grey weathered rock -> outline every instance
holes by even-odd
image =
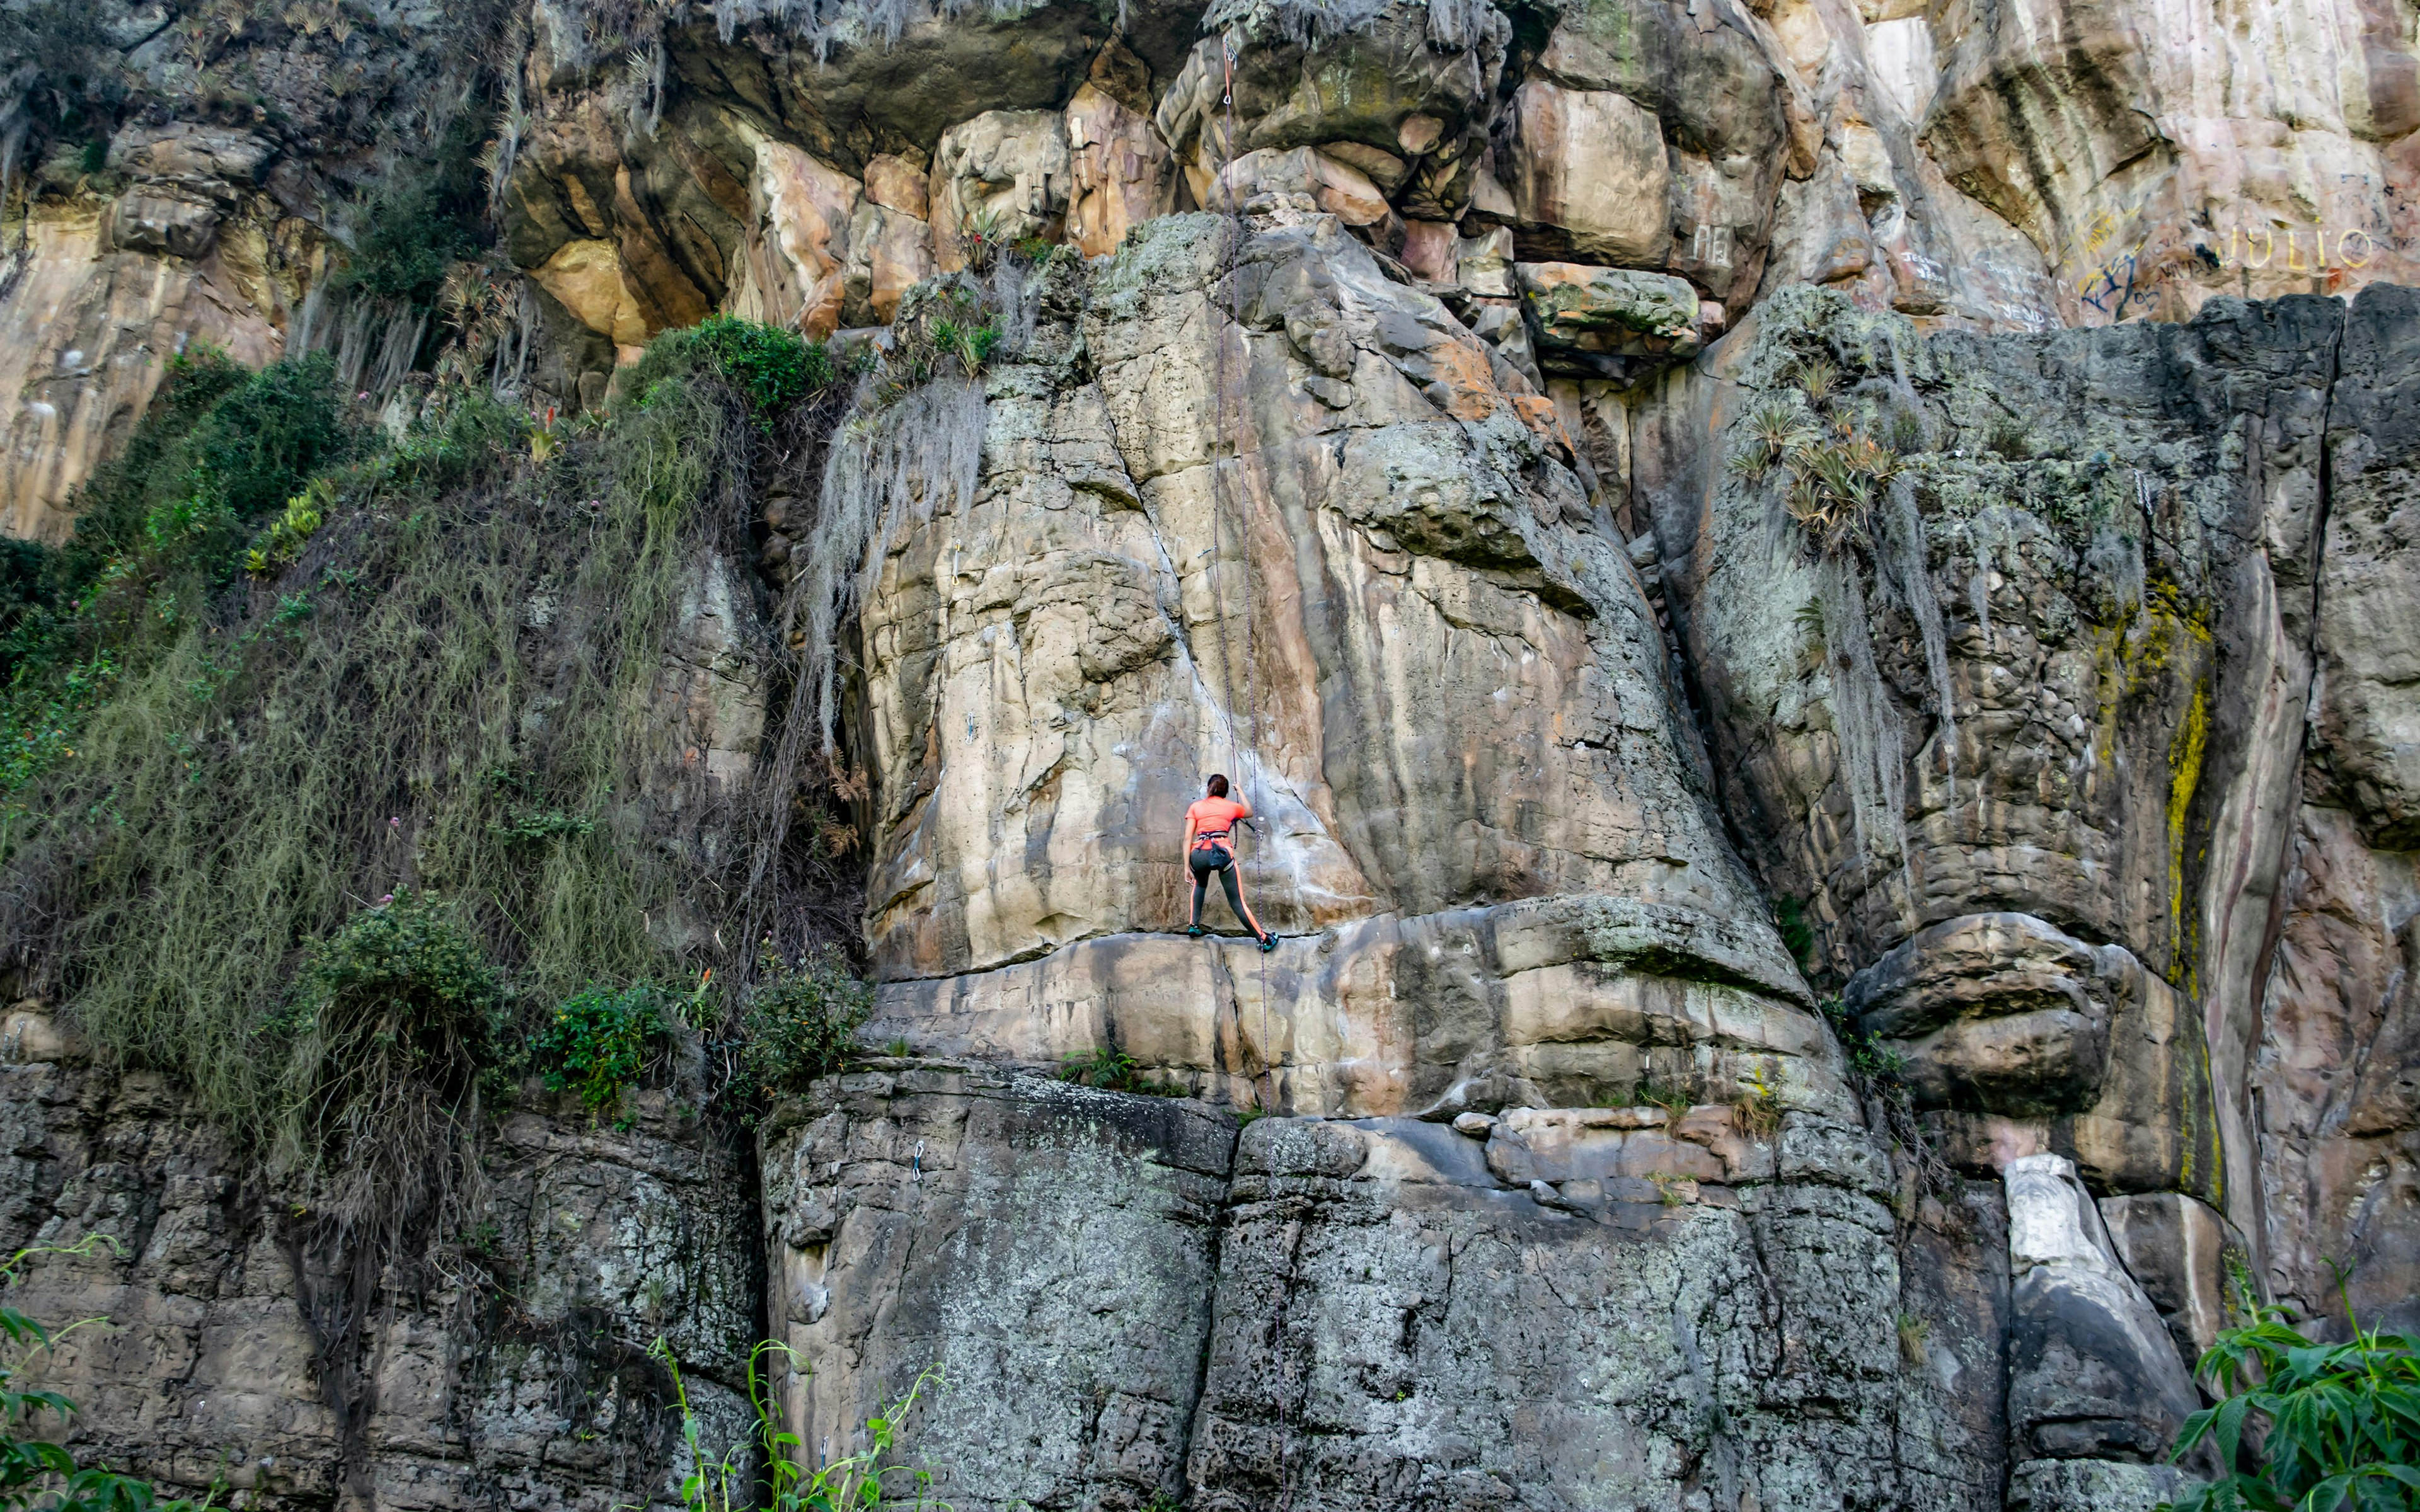
[[[1714,1505],[1944,1504],[1993,1480],[1993,1442],[1961,1440],[1935,1380],[1900,1372],[1890,1321],[1900,1282],[1887,1244],[1890,1218],[1871,1196],[1827,1187],[1690,1188],[1668,1172],[1664,1194],[1543,1204],[1491,1179],[1472,1145],[1434,1125],[1369,1119],[1347,1130],[1269,1119],[1249,1128],[1240,1151],[1192,1468],[1202,1505],[1258,1506],[1287,1496],[1301,1507],[1385,1507],[1438,1504],[1579,1505],[1608,1496],[1661,1505],[1703,1496]],[[1961,1466],[1915,1467],[1893,1418],[1911,1438],[1934,1434]],[[1825,1381],[1820,1405],[1804,1393]]]
[[[2160,1315],[2114,1254],[2097,1210],[2070,1162],[2055,1154],[2016,1158],[2005,1167],[2012,1284],[2010,1300],[2009,1427],[2012,1459],[2106,1459],[2149,1463],[2164,1456],[2183,1420],[2201,1405]]]
[[[2408,289],[2381,289],[2357,301],[2347,322],[2330,424],[2328,527],[2314,594],[2315,724],[2300,774],[2305,797],[2280,865],[2281,917],[2275,971],[2267,980],[2248,1076],[2260,1094],[2257,1164],[2259,1207],[2228,1206],[2246,1232],[2257,1228],[2267,1287],[2298,1316],[2329,1319],[2337,1282],[2324,1257],[2350,1263],[2344,1292],[2364,1321],[2409,1329],[2420,1319],[2420,1015],[2411,969],[2415,947],[2401,830],[2410,696],[2396,671],[2399,619],[2384,612],[2411,571],[2412,550],[2401,524],[2413,498],[2412,426],[2420,423],[2420,394],[2410,378],[2410,355],[2420,339],[2420,303]]]
[[[512,1116],[489,1133],[468,1248],[453,1257],[401,1249],[376,1278],[357,1350],[364,1389],[337,1394],[329,1353],[305,1321],[314,1303],[344,1288],[313,1259],[311,1214],[277,1194],[157,1075],[95,1068],[43,1012],[22,1008],[10,1016],[10,1061],[0,1065],[0,1119],[8,1130],[9,1200],[0,1211],[0,1247],[68,1243],[97,1234],[116,1246],[86,1257],[33,1257],[10,1304],[54,1326],[91,1318],[20,1379],[67,1393],[80,1407],[68,1441],[90,1458],[197,1496],[217,1478],[256,1505],[562,1508],[677,1503],[676,1427],[665,1415],[671,1382],[645,1352],[660,1337],[681,1364],[708,1445],[737,1443],[750,1417],[739,1388],[755,1310],[754,1219],[737,1150],[674,1109],[666,1092],[637,1094],[627,1132],[535,1110]]]
[[[1524,262],[1516,266],[1516,281],[1547,369],[1556,373],[1629,380],[1694,354],[1699,346],[1698,300],[1686,282],[1667,275],[1559,262]]]
[[[2120,946],[2089,947],[2024,914],[1986,914],[1947,921],[1920,932],[1849,980],[1843,1000],[1867,1031],[1892,1042],[1906,1057],[1909,1082],[1919,1107],[1944,1110],[1934,1123],[1961,1151],[1980,1152],[2020,1123],[2034,1130],[2031,1142],[2072,1155],[2097,1187],[2124,1192],[2184,1189],[2210,1195],[2219,1188],[2218,1144],[2201,1026],[2183,997]]]
[[[2350,886],[2343,903],[2284,903],[2306,701],[2327,652],[2316,630],[2332,451],[2399,433],[2388,410],[2336,424],[2337,350],[2392,352],[2410,314],[2391,291],[2345,307],[2318,301],[2210,307],[2195,325],[1983,343],[1866,326],[1828,347],[1792,347],[1829,318],[1778,301],[1733,332],[1701,370],[1670,380],[1633,449],[1634,504],[1652,513],[1665,584],[1707,704],[1736,824],[1777,896],[1802,905],[1842,978],[1933,926],[2002,909],[2057,921],[2059,933],[2123,948],[2143,969],[2147,1068],[2102,1131],[2131,1142],[2130,1178],[2098,1156],[2095,1176],[2120,1190],[2178,1189],[2211,1196],[2247,1234],[2334,1186],[2333,1149],[2316,1165],[2255,1157],[2257,1123],[2292,1109],[2297,1130],[2316,1130],[2312,1103],[2271,1099],[2257,1116],[2250,1087],[2304,1055],[2341,1065],[2348,1034],[2376,1033],[2375,988],[2353,992],[2320,952],[2361,941],[2366,962],[2389,936],[2388,905],[2365,902],[2368,862],[2322,870]],[[1880,425],[1916,444],[1911,517],[1885,496],[1863,569],[1878,611],[1874,680],[1811,651],[1818,579],[1781,512],[1702,443],[1768,394],[1786,395],[1795,349],[1828,350]],[[1956,1155],[1981,1165],[2042,1148],[2085,1150],[2076,1132],[2007,1127],[2039,1116],[1993,1104],[1967,1083],[1969,1119],[1936,1119]],[[1900,766],[1906,802],[1893,818],[1856,792],[1846,735]],[[2263,1247],[2298,1256],[2282,1273],[2318,1278],[2303,1223],[2288,1220]],[[1887,717],[1841,719],[1842,695],[1886,685]],[[2209,1053],[2210,1125],[2198,1123],[2194,1032]],[[2298,976],[2269,977],[2273,918]],[[2007,958],[2014,1006],[2030,972],[2021,949]],[[2380,1126],[2388,1151],[2409,1123],[2391,1114]],[[2398,1223],[2399,1198],[2362,1222]],[[2318,812],[2304,828],[2335,833]]]
[[[2188,1369],[2195,1366],[2220,1330],[2245,1322],[2237,1287],[2250,1282],[2249,1248],[2215,1211],[2183,1193],[2163,1192],[2105,1197],[2098,1204],[2114,1251],[2163,1317]]]
[[[860,1425],[931,1368],[946,1382],[908,1427],[904,1452],[936,1474],[935,1493],[964,1509],[1077,1504],[1137,1506],[1157,1492],[1180,1492],[1218,1253],[1216,1226],[1234,1143],[1233,1119],[1198,1104],[1109,1093],[972,1066],[928,1065],[840,1077],[767,1124],[761,1141],[774,1333],[796,1351],[796,1367],[779,1382],[790,1428],[809,1446],[852,1446]]]
[[[2193,1483],[2175,1466],[2088,1459],[2038,1459],[2016,1464],[2010,1472],[2006,1512],[2149,1512],[2172,1500]]]

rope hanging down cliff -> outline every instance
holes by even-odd
[[[1241,463],[1236,433],[1241,424],[1240,404],[1231,409],[1226,335],[1212,326],[1214,385],[1214,425],[1224,432],[1229,455],[1223,464],[1218,455],[1218,439],[1214,434],[1211,458],[1212,552],[1213,597],[1221,621],[1226,612],[1221,559],[1225,554],[1227,509],[1220,496],[1233,486],[1227,474]],[[1247,493],[1235,500],[1238,557],[1243,574],[1242,633],[1246,677],[1245,706],[1255,748],[1261,727],[1254,640],[1254,608],[1249,539],[1249,499]],[[1222,38],[1222,111],[1220,185],[1231,227],[1230,256],[1241,252],[1243,227],[1233,172],[1236,133],[1233,95],[1235,55],[1232,42]],[[1260,780],[1258,756],[1249,769],[1243,763],[1235,728],[1232,661],[1221,637],[1221,687],[1231,764],[1256,815],[1265,812],[1266,784]],[[1277,1101],[1274,1057],[1270,1049],[1266,950],[1259,967],[1262,1070],[1265,1084],[1261,1106],[1273,1111]],[[1228,330],[1241,332],[1236,279],[1231,266],[1226,280]],[[1254,870],[1247,881],[1265,881],[1267,868],[1255,852]]]
[[[1239,260],[1245,236],[1233,169],[1235,157],[1234,75],[1235,54],[1232,41],[1221,37],[1223,131],[1219,179],[1230,225],[1230,261],[1226,280],[1228,329],[1242,332],[1234,263]],[[1280,1488],[1280,1512],[1291,1512],[1294,1489],[1290,1465],[1285,1361],[1286,1318],[1294,1259],[1291,1242],[1281,1264],[1273,1268],[1275,1297],[1272,1348],[1277,1362],[1275,1396]],[[1260,733],[1249,535],[1249,500],[1248,492],[1238,500],[1237,527],[1243,573],[1243,635],[1246,668],[1246,702],[1255,747]],[[1225,430],[1230,464],[1241,466],[1237,435],[1242,414],[1229,410],[1225,333],[1213,327],[1214,424]],[[1260,781],[1257,759],[1249,770],[1242,763],[1235,736],[1231,666],[1222,640],[1221,668],[1231,765],[1258,813],[1265,813],[1266,784]],[[1278,1096],[1270,1031],[1266,949],[1261,953],[1258,982],[1261,1012],[1262,1111],[1274,1111]],[[1223,551],[1223,510],[1219,500],[1227,471],[1219,462],[1214,435],[1211,461],[1214,596],[1221,620],[1225,609],[1218,563]],[[1255,867],[1255,880],[1265,880],[1267,868],[1264,862]]]

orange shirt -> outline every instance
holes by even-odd
[[[1187,818],[1197,825],[1196,844],[1226,839],[1235,821],[1247,813],[1245,807],[1228,798],[1204,796],[1188,807]]]

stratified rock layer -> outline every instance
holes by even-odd
[[[970,1064],[891,1062],[826,1083],[768,1123],[763,1141],[770,1259],[790,1343],[822,1365],[790,1387],[794,1431],[833,1441],[931,1367],[948,1382],[905,1441],[941,1495],[965,1509],[1054,1504],[1134,1507],[1165,1494],[1205,1507],[1389,1508],[1441,1505],[1754,1504],[1772,1508],[1978,1504],[1997,1497],[2002,1448],[1993,1410],[2008,1291],[2005,1272],[1946,1257],[1996,1249],[1999,1204],[1984,1185],[1898,1224],[1890,1211],[1890,1161],[1857,1130],[1798,1115],[1752,1134],[1724,1106],[1482,1119],[1472,1133],[1420,1120],[1258,1119],[1236,1138],[1232,1118],[1196,1103],[1100,1092]]]
[[[718,312],[876,343],[934,274],[1042,261],[962,433],[918,439],[980,459],[970,495],[909,486],[845,632],[845,771],[864,774],[876,1042],[905,1048],[777,1113],[750,1161],[652,1091],[627,1129],[529,1111],[485,1130],[480,1256],[458,1275],[394,1257],[349,1377],[305,1320],[330,1317],[302,1214],[276,1212],[166,1083],[85,1065],[50,1007],[21,1004],[5,1027],[9,1238],[119,1237],[125,1256],[34,1260],[20,1303],[54,1319],[105,1312],[47,1367],[85,1407],[78,1444],[194,1491],[224,1469],[248,1505],[615,1506],[668,1499],[682,1467],[649,1342],[666,1336],[719,1451],[759,1324],[803,1355],[776,1394],[816,1458],[936,1363],[946,1372],[908,1441],[961,1506],[1885,1508],[2149,1509],[2183,1473],[2155,1462],[2195,1392],[2185,1371],[2257,1289],[2319,1335],[2364,1320],[2420,1328],[2420,755],[2413,521],[2420,315],[2412,294],[2420,75],[2409,18],[2374,0],[2245,1],[2207,15],[2125,0],[1685,0],[792,4],[292,7],[232,16],[98,0],[98,59],[134,100],[104,139],[0,151],[0,529],[54,542],[179,350],[330,354],[342,388],[398,424],[448,323],[348,287],[368,192],[460,101],[491,102],[496,261],[458,274],[507,332],[469,366],[532,410],[596,409],[648,340]],[[747,779],[767,727],[764,681],[733,635],[748,606],[697,592],[659,697],[717,783]],[[1217,769],[1258,806],[1243,872],[1280,948],[1187,937],[1179,814]],[[1888,453],[1894,476],[1828,541],[1746,435],[1802,398]],[[828,521],[791,494],[767,500],[762,563],[782,590]],[[1101,1092],[1039,1077],[1068,1058],[1205,1102]]]

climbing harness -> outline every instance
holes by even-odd
[[[1297,1227],[1273,1270],[1275,1387],[1280,1498],[1279,1512],[1290,1512],[1294,1492],[1287,1416],[1286,1315]],[[1231,256],[1240,254],[1244,231],[1233,172],[1235,158],[1234,69],[1236,58],[1232,40],[1222,33],[1222,113],[1220,185],[1231,227]],[[1249,489],[1237,497],[1236,525],[1243,577],[1243,640],[1246,678],[1246,708],[1255,747],[1260,733],[1250,548]],[[1241,468],[1235,430],[1241,424],[1240,405],[1230,414],[1225,335],[1213,326],[1214,424],[1227,430],[1228,465]],[[1220,661],[1231,768],[1249,799],[1255,788],[1265,800],[1266,787],[1242,764],[1235,729],[1232,664],[1222,639]],[[1270,1027],[1265,942],[1259,964],[1262,1077],[1261,1109],[1272,1111],[1278,1096]],[[1213,442],[1211,460],[1214,596],[1222,622],[1226,607],[1219,563],[1225,537],[1220,494],[1228,477]],[[1237,282],[1232,267],[1226,281],[1228,329],[1241,332]],[[1254,867],[1257,880],[1265,880],[1265,863]],[[1241,872],[1242,861],[1230,860]]]

